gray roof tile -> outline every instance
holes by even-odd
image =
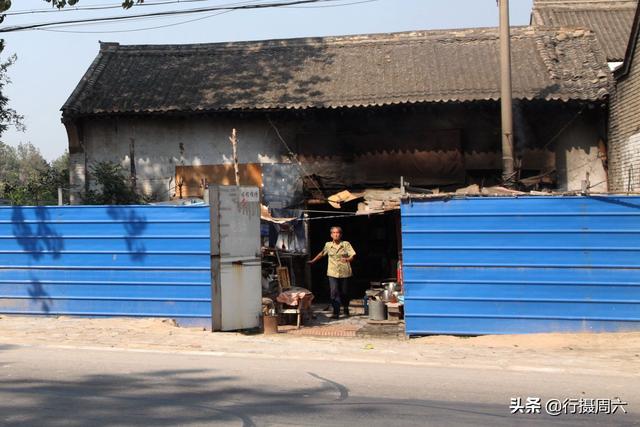
[[[609,61],[614,62],[623,60],[628,42],[635,13],[638,4],[638,0],[534,0],[532,15],[532,24],[540,26],[563,27],[581,27],[588,28],[594,31]]]
[[[272,109],[335,108],[433,102],[458,102],[499,99],[499,58],[497,29],[465,29],[318,38],[187,45],[121,45],[104,42],[96,59],[63,107],[65,117],[95,114],[147,113]],[[573,100],[598,100],[607,95],[611,79],[604,57],[592,33],[582,30],[563,30],[517,27],[512,30],[513,81],[514,97],[520,99]]]

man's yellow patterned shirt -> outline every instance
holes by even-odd
[[[326,243],[323,249],[322,253],[328,257],[328,263],[327,276],[337,278],[347,278],[352,276],[351,264],[345,261],[346,258],[349,258],[356,254],[356,253],[350,243],[346,241],[342,241],[338,244],[336,244],[332,241]]]

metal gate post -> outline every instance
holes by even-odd
[[[221,287],[221,256],[220,243],[221,239],[220,232],[220,191],[218,186],[211,185],[209,189],[210,229],[211,253],[211,312],[212,318],[211,331],[220,331],[222,327],[222,310]]]

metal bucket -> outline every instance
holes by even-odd
[[[368,302],[369,312],[369,320],[381,321],[386,320],[386,304],[382,301],[375,301],[371,300]]]

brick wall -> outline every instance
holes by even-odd
[[[619,80],[614,94],[611,99],[609,125],[609,185],[610,191],[618,192],[635,191],[640,191],[640,41],[635,51],[628,76]]]

